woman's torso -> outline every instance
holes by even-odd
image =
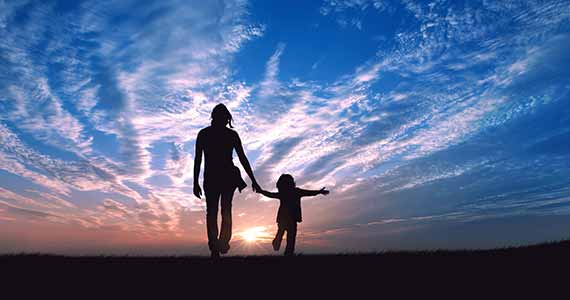
[[[236,145],[237,139],[237,132],[225,127],[217,128],[210,126],[200,131],[201,142],[204,152],[205,167],[204,170],[204,179],[207,180],[214,177],[222,180],[224,176],[230,172],[234,166],[233,161],[233,151]]]

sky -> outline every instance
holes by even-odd
[[[570,11],[568,1],[442,1],[392,0],[256,1],[237,0],[217,1],[188,0],[140,1],[42,1],[0,0],[0,223],[0,253],[37,252],[72,254],[207,254],[204,201],[192,196],[194,145],[197,132],[210,124],[210,113],[215,104],[224,103],[229,109],[259,183],[267,190],[273,190],[280,173],[291,173],[299,186],[309,189],[329,188],[331,195],[305,198],[297,245],[298,253],[366,252],[390,249],[485,248],[562,239],[570,236]],[[232,254],[270,254],[278,202],[255,193],[249,188],[234,196]]]

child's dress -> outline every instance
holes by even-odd
[[[278,196],[280,203],[279,209],[278,210],[276,222],[284,225],[293,223],[302,222],[301,200],[302,194],[301,190],[295,187],[295,190],[289,193],[279,193]]]

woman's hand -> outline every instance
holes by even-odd
[[[328,195],[329,193],[328,189],[327,191],[325,187],[323,187],[319,192],[324,195]]]
[[[200,186],[199,183],[195,183],[193,188],[193,192],[196,197],[200,199],[201,199],[202,191]]]

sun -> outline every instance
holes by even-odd
[[[267,227],[263,226],[257,226],[241,231],[239,234],[240,238],[245,241],[249,243],[253,243],[261,241],[268,239],[270,235],[267,231]]]

